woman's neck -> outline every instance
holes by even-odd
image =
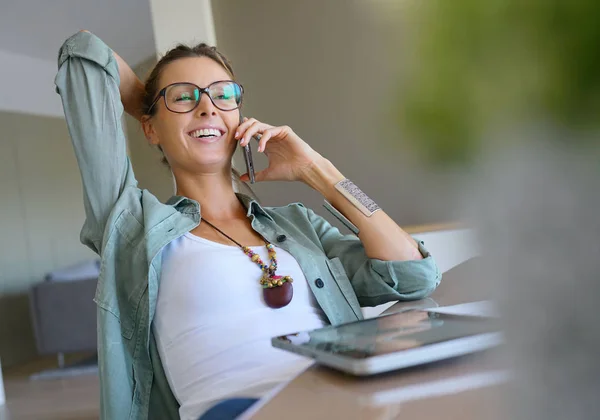
[[[201,216],[210,221],[226,221],[234,219],[238,219],[246,216],[246,210],[242,204],[238,199],[233,189],[231,177],[227,175],[214,173],[216,174],[195,174],[192,176],[176,176],[177,188],[177,195],[184,196],[197,201],[201,207]]]

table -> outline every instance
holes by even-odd
[[[359,378],[314,364],[294,379],[278,389],[276,393],[264,399],[244,417],[258,420],[333,419],[423,419],[436,418],[468,420],[502,418],[501,394],[509,376],[493,353],[484,353],[366,378]],[[446,272],[438,289],[427,299],[411,302],[399,302],[384,312],[391,313],[410,308],[424,308],[449,305],[489,299],[490,293],[484,281],[476,281],[485,275],[479,258],[473,258]]]

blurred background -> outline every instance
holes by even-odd
[[[453,233],[432,244],[444,269],[482,251],[488,268],[472,281],[492,287],[507,314],[507,328],[514,344],[507,354],[522,366],[523,385],[516,394],[525,395],[551,418],[564,414],[551,396],[561,392],[562,410],[585,412],[594,405],[592,390],[598,390],[598,364],[592,356],[600,344],[591,309],[600,295],[598,279],[600,181],[598,129],[600,110],[600,5],[597,1],[429,0],[253,0],[180,0],[76,1],[2,0],[0,18],[0,215],[0,359],[5,369],[86,346],[75,342],[60,349],[44,331],[69,339],[72,332],[56,329],[44,311],[59,301],[41,302],[36,288],[53,276],[67,278],[74,272],[94,279],[94,255],[78,242],[83,216],[80,179],[58,96],[54,91],[57,50],[65,39],[80,29],[90,29],[116,51],[145,79],[159,55],[177,43],[214,42],[230,59],[246,92],[244,113],[272,124],[287,124],[381,205],[399,224],[419,233],[436,230]],[[170,172],[160,164],[160,154],[147,144],[137,123],[125,116],[130,155],[140,185],[165,200],[174,192]],[[300,201],[327,217],[320,196],[300,184],[268,183],[254,187],[263,204],[275,206]],[[558,335],[568,337],[568,347],[550,340]],[[587,362],[572,370],[574,354]],[[93,293],[93,282],[74,296]],[[255,156],[259,168],[266,164],[262,156]],[[536,322],[521,322],[533,313]]]

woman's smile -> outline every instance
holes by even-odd
[[[204,125],[206,126],[197,127],[187,133],[187,135],[197,142],[208,144],[215,143],[224,138],[227,131],[220,127],[212,126],[208,126]]]

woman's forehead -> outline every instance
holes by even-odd
[[[169,64],[164,70],[161,75],[160,82],[160,86],[163,87],[175,82],[190,82],[202,87],[207,87],[210,83],[221,80],[228,80],[232,78],[223,67],[212,59],[207,57],[191,57],[177,60]]]

